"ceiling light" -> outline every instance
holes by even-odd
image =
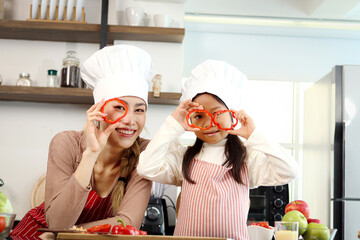
[[[302,28],[314,28],[337,29],[360,30],[360,22],[340,21],[321,20],[317,20],[309,19],[310,20],[302,19],[297,19],[275,18],[265,18],[257,17],[259,18],[245,17],[226,16],[204,15],[192,15],[186,14],[184,17],[185,22],[213,23],[222,24],[233,24],[246,25],[269,26],[297,27]]]

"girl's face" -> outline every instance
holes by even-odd
[[[204,130],[200,130],[195,132],[196,136],[203,141],[212,144],[220,142],[222,140],[228,136],[228,133],[224,130],[218,129],[217,126],[212,123],[212,127],[210,129]],[[198,103],[203,106],[205,111],[206,110],[208,111],[212,114],[220,110],[225,110],[227,109],[225,105],[216,100],[212,95],[204,93],[196,97],[193,101],[194,102]],[[230,123],[231,119],[229,116],[229,121]]]
[[[127,113],[124,117],[120,119],[120,125],[110,135],[108,139],[108,143],[114,146],[117,146],[124,149],[131,147],[144,128],[146,119],[146,112],[147,108],[145,102],[140,98],[136,97],[132,97],[120,97],[119,99],[123,101],[127,105],[128,109]],[[102,120],[100,127],[103,130],[111,124]]]

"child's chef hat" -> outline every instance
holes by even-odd
[[[247,81],[247,77],[235,67],[223,61],[211,60],[207,60],[192,70],[190,77],[182,83],[182,95],[180,101],[191,99],[200,93],[205,93],[205,92],[213,94],[220,98],[227,106],[230,109],[240,110],[243,106],[242,99],[245,85]]]
[[[143,50],[134,46],[126,45],[116,45],[114,46],[106,47],[94,53],[90,58],[85,61],[81,70],[81,77],[89,86],[93,91],[93,96],[96,104],[103,99],[107,100],[113,98],[125,96],[135,96],[144,100],[147,105],[149,83],[153,76],[153,70],[151,58],[149,54]]]

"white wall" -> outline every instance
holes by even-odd
[[[288,28],[272,26],[260,26],[228,24],[213,24],[185,22],[186,33],[184,43],[184,74],[188,75],[192,68],[201,62],[209,58],[225,60],[236,66],[247,75],[249,79],[258,80],[271,80],[314,81],[318,80],[331,70],[332,66],[339,64],[360,64],[360,58],[355,53],[360,51],[360,38],[356,30],[348,31],[336,29],[326,29]]]

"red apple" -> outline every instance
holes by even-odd
[[[313,223],[321,224],[319,223],[321,223],[319,219],[315,219],[309,218],[307,219],[308,223],[314,222]]]
[[[307,220],[309,217],[309,207],[307,203],[305,201],[301,200],[296,200],[287,204],[285,208],[285,213],[290,212],[288,211],[296,210],[301,212],[305,217]]]

